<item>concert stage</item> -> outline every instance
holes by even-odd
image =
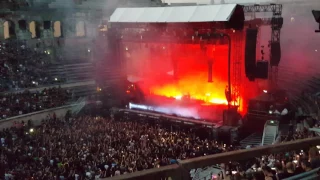
[[[241,93],[240,81],[242,74],[239,74],[243,66],[244,53],[243,48],[245,34],[242,30],[244,26],[244,14],[242,6],[235,4],[224,5],[224,12],[218,13],[211,12],[219,12],[220,6],[211,5],[205,6],[171,7],[137,8],[118,8],[109,19],[111,27],[108,32],[110,44],[115,44],[114,51],[117,55],[117,59],[122,62],[129,82],[138,86],[141,92],[136,94],[130,90],[126,92],[131,96],[139,94],[145,96],[168,98],[174,98],[171,103],[156,102],[156,109],[170,109],[169,114],[198,119],[222,120],[223,114],[223,109],[227,109],[228,101],[231,106],[243,107],[240,103],[244,103]],[[178,101],[186,96],[195,102],[181,105]],[[150,106],[150,101],[142,101],[137,98],[140,104]],[[184,15],[176,12],[184,11]],[[162,16],[165,11],[168,16]]]
[[[245,115],[247,106],[247,100],[261,93],[261,87],[253,83],[256,71],[256,49],[257,35],[259,23],[246,25],[244,11],[251,12],[258,11],[256,6],[247,7],[235,4],[218,5],[173,7],[125,8],[117,8],[110,18],[110,26],[107,37],[114,53],[114,59],[120,62],[122,68],[131,84],[126,95],[130,97],[130,109],[140,109],[175,116],[185,117],[195,119],[204,119],[219,123],[226,118],[223,110],[235,110]],[[262,6],[263,10],[270,6]]]

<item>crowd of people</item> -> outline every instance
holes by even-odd
[[[302,149],[295,151],[284,152],[275,154],[264,155],[260,157],[255,157],[242,161],[229,163],[223,166],[222,171],[218,179],[241,179],[264,180],[279,180],[291,177],[302,173],[307,172],[320,167],[320,158],[319,153],[320,147],[318,146],[316,147],[312,147],[309,149]],[[276,143],[281,143],[291,141],[308,138],[315,137],[318,135],[316,133],[308,130],[309,125],[301,126],[302,121],[298,121],[297,126],[289,128],[288,134],[281,136],[280,134],[280,140]],[[308,120],[308,118],[303,120]]]
[[[29,48],[25,45],[23,45],[17,41],[8,41],[4,42],[0,42],[0,92],[3,91],[14,90],[28,88],[32,87],[36,87],[40,85],[44,85],[53,84],[54,80],[50,75],[47,68],[50,64],[50,61],[47,60],[47,54],[37,48],[33,49]]]
[[[8,129],[1,133],[2,142],[3,162],[6,177],[15,177],[19,179],[31,178],[38,179],[54,179],[58,178],[63,179],[92,179],[96,177],[107,177],[119,175],[141,170],[148,169],[175,163],[179,160],[200,156],[224,152],[227,148],[213,140],[205,139],[201,139],[192,132],[172,131],[158,125],[142,124],[137,122],[127,121],[118,121],[96,117],[82,116],[84,117],[61,119],[51,118],[30,131],[31,127],[23,126],[24,128],[15,128]]]
[[[51,108],[57,107],[65,105],[68,99],[69,95],[68,91],[64,90],[61,88],[50,88],[40,91],[33,92],[25,91],[21,93],[17,93],[11,94],[0,95],[0,120],[15,116],[29,113],[46,109]]]
[[[233,163],[226,164],[219,175],[220,179],[228,179],[231,177],[238,179],[266,180],[279,180],[287,178],[306,172],[310,171],[313,169],[320,167],[319,148],[313,147],[306,151],[303,150],[273,154],[267,155],[260,157],[256,157],[245,161]]]
[[[161,124],[150,123],[127,120],[113,120],[109,118],[83,116],[60,119],[53,116],[42,122],[40,126],[34,127],[29,123],[7,129],[0,133],[2,155],[1,168],[6,179],[96,179],[115,176],[176,163],[180,160],[235,150],[239,147],[228,146],[209,138],[198,137],[196,129],[181,129],[169,128]],[[244,162],[234,162],[221,165],[221,172],[217,178],[226,179],[237,176],[240,178],[253,179],[282,179],[320,166],[320,161],[317,149],[311,147],[310,151],[288,152],[283,154],[269,155],[258,158],[253,158]]]

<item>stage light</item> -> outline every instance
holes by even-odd
[[[177,100],[181,100],[182,98],[182,96],[178,95],[180,96],[175,96],[176,101]]]
[[[125,50],[128,51],[128,47],[126,47]]]
[[[295,20],[295,18],[293,17],[291,17],[291,22],[294,22]]]
[[[143,105],[136,104],[130,103],[129,104],[129,109],[137,109],[146,110],[151,109],[153,108]]]
[[[32,127],[29,131],[30,133],[34,132],[34,129]]]
[[[88,48],[88,52],[91,52],[90,48],[89,50]]]
[[[267,90],[263,90],[264,93],[268,93],[268,91]]]
[[[50,52],[48,50],[47,54],[50,55]]]
[[[55,81],[59,80],[57,79],[59,78],[54,78]]]

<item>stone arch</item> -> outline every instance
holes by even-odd
[[[84,21],[77,21],[76,26],[76,36],[78,37],[82,37],[86,36],[85,23]]]

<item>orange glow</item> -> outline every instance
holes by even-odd
[[[187,76],[180,79],[176,82],[169,82],[163,85],[155,85],[151,87],[151,93],[156,95],[160,95],[174,98],[178,100],[181,100],[183,96],[190,95],[190,98],[205,101],[203,102],[218,104],[223,104],[227,105],[228,103],[226,99],[224,90],[226,85],[225,82],[221,82],[215,81],[211,83],[206,82],[207,75],[206,73],[202,73],[196,76]]]
[[[184,96],[188,96],[192,99],[203,101],[203,104],[211,104],[228,105],[225,94],[225,89],[228,84],[227,82],[228,78],[228,48],[227,44],[214,45],[209,43],[205,45],[206,49],[204,51],[199,44],[170,44],[150,43],[146,44],[142,43],[129,43],[127,42],[122,44],[123,52],[123,57],[126,59],[127,71],[128,76],[132,76],[139,77],[144,82],[139,84],[142,90],[146,94],[151,94],[173,98],[180,100],[184,98]],[[212,78],[213,82],[208,82],[208,62],[213,61],[212,68]]]

